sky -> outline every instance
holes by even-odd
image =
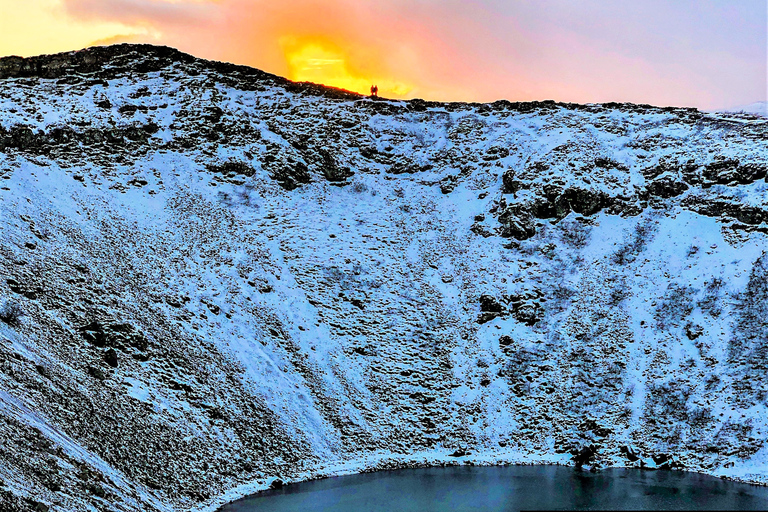
[[[375,83],[381,96],[455,101],[534,100],[550,99],[583,103],[612,101],[698,107],[705,109],[726,108],[768,99],[768,1],[757,0],[0,0],[0,55],[32,56],[120,42],[139,42],[168,45],[200,57],[249,65],[299,81],[312,81],[364,93]]]

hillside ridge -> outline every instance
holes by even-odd
[[[764,377],[768,358],[768,258],[768,123],[753,116],[638,105],[492,102],[488,104],[377,100],[312,84],[298,84],[249,68],[200,61],[171,49],[122,45],[30,60],[0,59],[0,216],[0,507],[4,510],[212,510],[223,501],[270,485],[343,472],[429,464],[546,463],[690,470],[756,483],[768,483],[768,382]]]

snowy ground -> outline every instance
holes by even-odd
[[[395,465],[455,462],[571,462],[578,451],[591,455],[588,464],[683,468],[755,482],[768,483],[768,379],[768,287],[767,124],[759,120],[637,105],[476,104],[376,101],[191,58],[159,49],[122,46],[62,58],[66,67],[31,78],[0,60],[0,287],[0,303],[17,304],[25,314],[18,322],[0,322],[0,441],[0,505],[9,510],[211,510],[225,499],[268,486],[275,477],[287,481]]]

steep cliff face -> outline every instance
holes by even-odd
[[[768,123],[757,117],[625,104],[575,105],[550,102],[475,104],[374,100],[309,84],[297,84],[248,68],[208,62],[161,47],[122,45],[48,57],[0,60],[0,360],[0,508],[7,510],[188,510],[271,482],[326,474],[336,468],[358,469],[444,461],[537,461],[681,468],[766,483],[768,464],[768,326],[768,237]]]

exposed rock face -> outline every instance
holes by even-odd
[[[706,115],[695,110],[619,104],[577,105],[548,102],[475,104],[372,100],[345,91],[291,82],[253,69],[203,61],[164,47],[121,45],[51,56],[0,61],[0,305],[12,300],[24,314],[0,325],[0,510],[190,510],[247,481],[267,487],[318,474],[331,462],[359,461],[361,468],[394,467],[425,452],[435,460],[555,461],[574,464],[679,467],[766,483],[768,291],[767,124],[758,118]]]

